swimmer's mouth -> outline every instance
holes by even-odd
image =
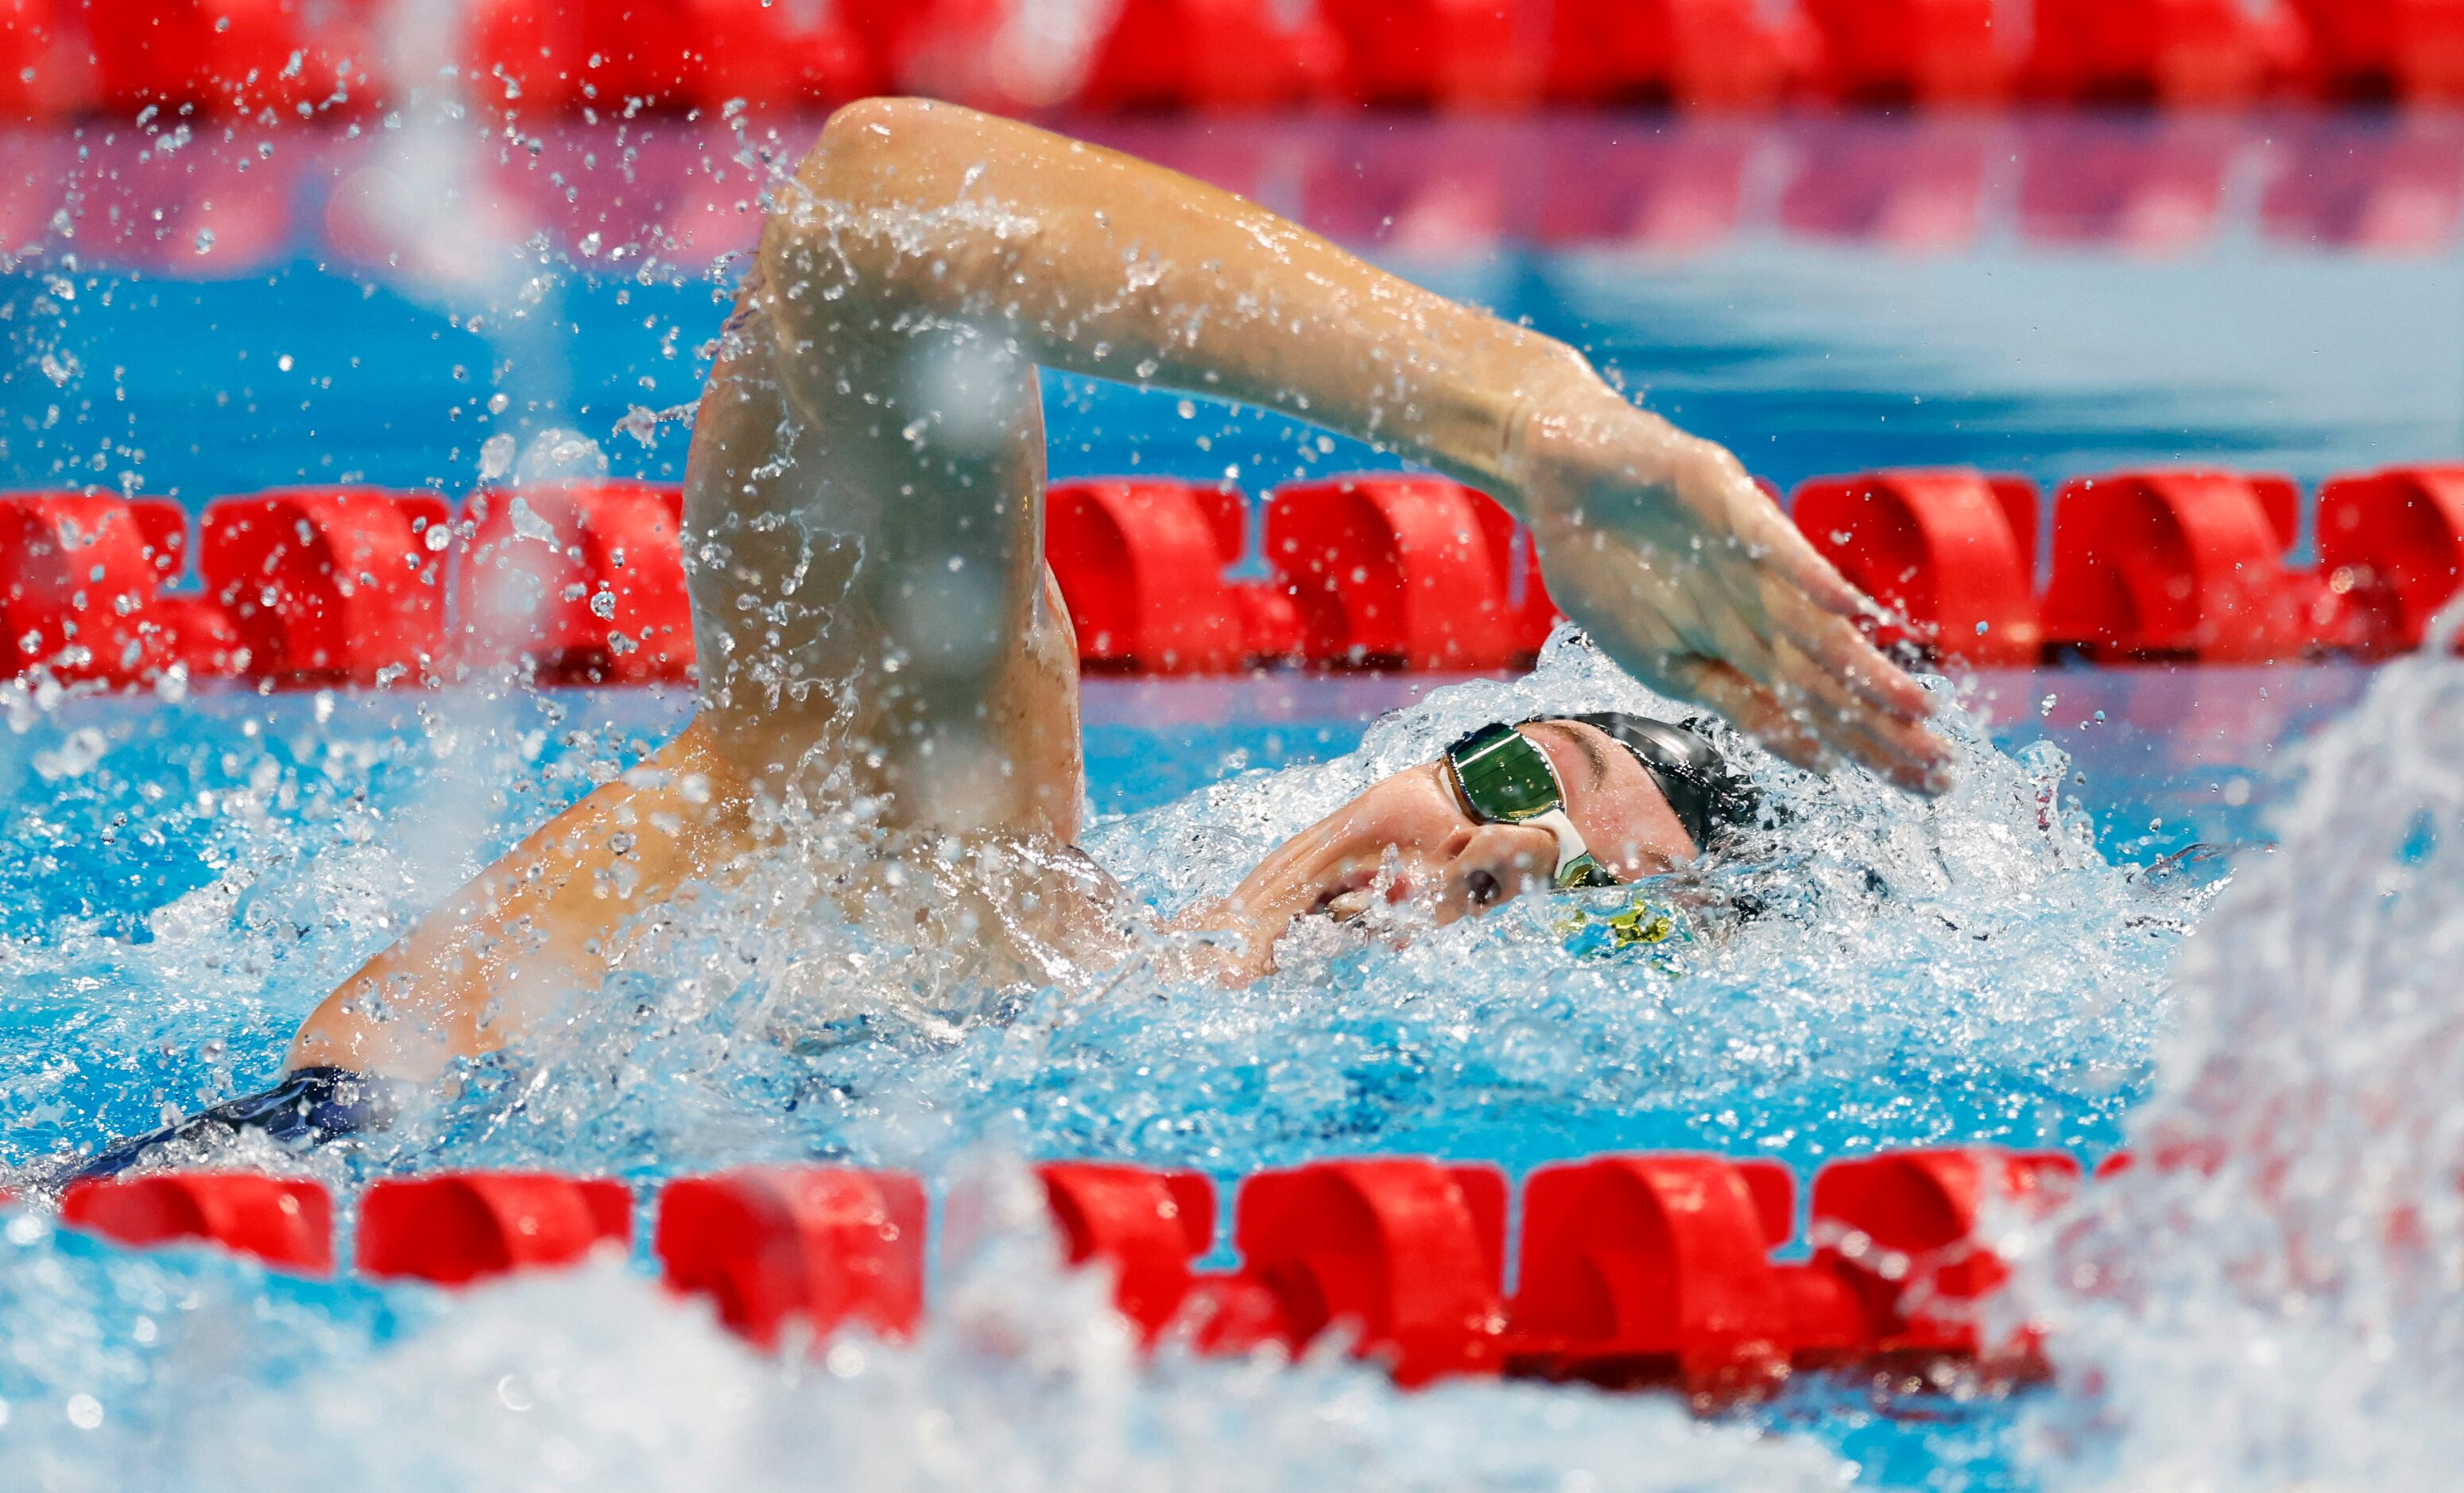
[[[1403,877],[1381,883],[1377,868],[1361,868],[1344,874],[1314,899],[1308,915],[1329,917],[1342,924],[1358,926],[1379,904],[1405,900],[1412,894],[1413,884]]]
[[[1400,878],[1380,888],[1375,875],[1354,875],[1321,893],[1309,910],[1309,916],[1325,915],[1346,925],[1357,925],[1381,903],[1395,904],[1410,900],[1416,889],[1410,881]],[[1470,909],[1482,911],[1507,899],[1507,890],[1493,874],[1485,869],[1473,869],[1464,878],[1464,897]]]

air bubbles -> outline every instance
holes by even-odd
[[[500,433],[488,438],[481,446],[478,474],[482,482],[499,481],[512,471],[517,449],[516,437],[509,433]]]

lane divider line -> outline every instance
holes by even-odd
[[[1399,1156],[1327,1159],[1247,1176],[1235,1196],[1233,1269],[1201,1270],[1218,1239],[1214,1187],[1202,1174],[1098,1162],[1047,1162],[1037,1169],[1067,1262],[1110,1272],[1114,1305],[1149,1346],[1178,1330],[1198,1352],[1300,1351],[1334,1329],[1408,1388],[1450,1377],[1515,1377],[1680,1391],[1706,1401],[1768,1391],[1797,1369],[1964,1365],[2019,1378],[2044,1372],[2041,1332],[2028,1325],[1991,1331],[1983,1306],[2011,1274],[1992,1241],[2013,1218],[2043,1218],[2077,1194],[2082,1171],[2069,1154],[1973,1148],[1911,1150],[1831,1162],[1813,1178],[1808,1250],[1796,1249],[1798,1184],[1779,1162],[1685,1153],[1611,1154],[1540,1168],[1522,1181],[1517,1281],[1504,1269],[1515,1187],[1498,1167]],[[764,1350],[853,1328],[896,1341],[915,1333],[927,1308],[928,1207],[925,1184],[911,1173],[771,1165],[671,1180],[658,1188],[652,1252],[669,1289],[710,1300],[722,1325]],[[362,1275],[453,1287],[630,1249],[634,1193],[621,1180],[473,1171],[373,1181],[361,1196],[354,1262]],[[77,1183],[62,1200],[64,1223],[136,1248],[205,1242],[302,1274],[330,1275],[335,1258],[333,1199],[314,1179],[192,1170]]]

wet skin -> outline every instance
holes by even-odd
[[[1550,593],[1613,660],[1662,693],[1713,708],[1789,760],[1822,769],[1852,761],[1915,791],[1940,791],[1947,759],[1925,692],[1869,645],[1856,623],[1871,609],[1754,486],[1732,454],[1627,403],[1567,345],[1399,280],[1249,203],[1134,159],[949,105],[874,99],[841,110],[776,200],[698,410],[685,485],[685,557],[701,683],[696,716],[643,768],[597,790],[511,850],[336,990],[302,1025],[289,1059],[418,1079],[518,1038],[622,963],[631,919],[799,833],[780,805],[865,814],[908,856],[953,845],[999,870],[953,893],[981,903],[988,956],[1030,983],[1055,977],[1034,951],[1074,948],[1082,969],[1126,945],[1122,901],[1073,845],[1083,788],[1074,638],[1043,558],[1044,447],[1039,367],[1221,396],[1288,412],[1481,487],[1532,529]],[[1407,889],[1453,917],[1518,891],[1554,858],[1546,831],[1469,825],[1430,767],[1397,775],[1274,853],[1233,899],[1191,913],[1243,935],[1228,977],[1255,973],[1290,918],[1363,895],[1391,846]],[[1613,748],[1595,783],[1580,727],[1538,731],[1601,858],[1648,868],[1689,849],[1639,765]]]
[[[1551,889],[1558,846],[1553,833],[1536,825],[1483,823],[1473,819],[1447,779],[1443,762],[1431,762],[1389,776],[1278,847],[1226,898],[1191,910],[1183,926],[1234,931],[1243,936],[1222,973],[1240,979],[1272,971],[1274,944],[1296,918],[1322,913],[1348,920],[1378,904],[1422,903],[1439,925],[1485,911],[1521,894]],[[1595,727],[1574,721],[1546,721],[1520,728],[1550,758],[1566,797],[1567,813],[1602,867],[1622,881],[1659,874],[1694,860],[1699,851],[1648,772],[1628,752]]]

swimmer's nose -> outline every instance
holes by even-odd
[[[1555,840],[1548,831],[1531,826],[1485,825],[1463,840],[1444,870],[1437,915],[1441,923],[1482,912],[1527,891],[1548,888],[1554,867]]]

